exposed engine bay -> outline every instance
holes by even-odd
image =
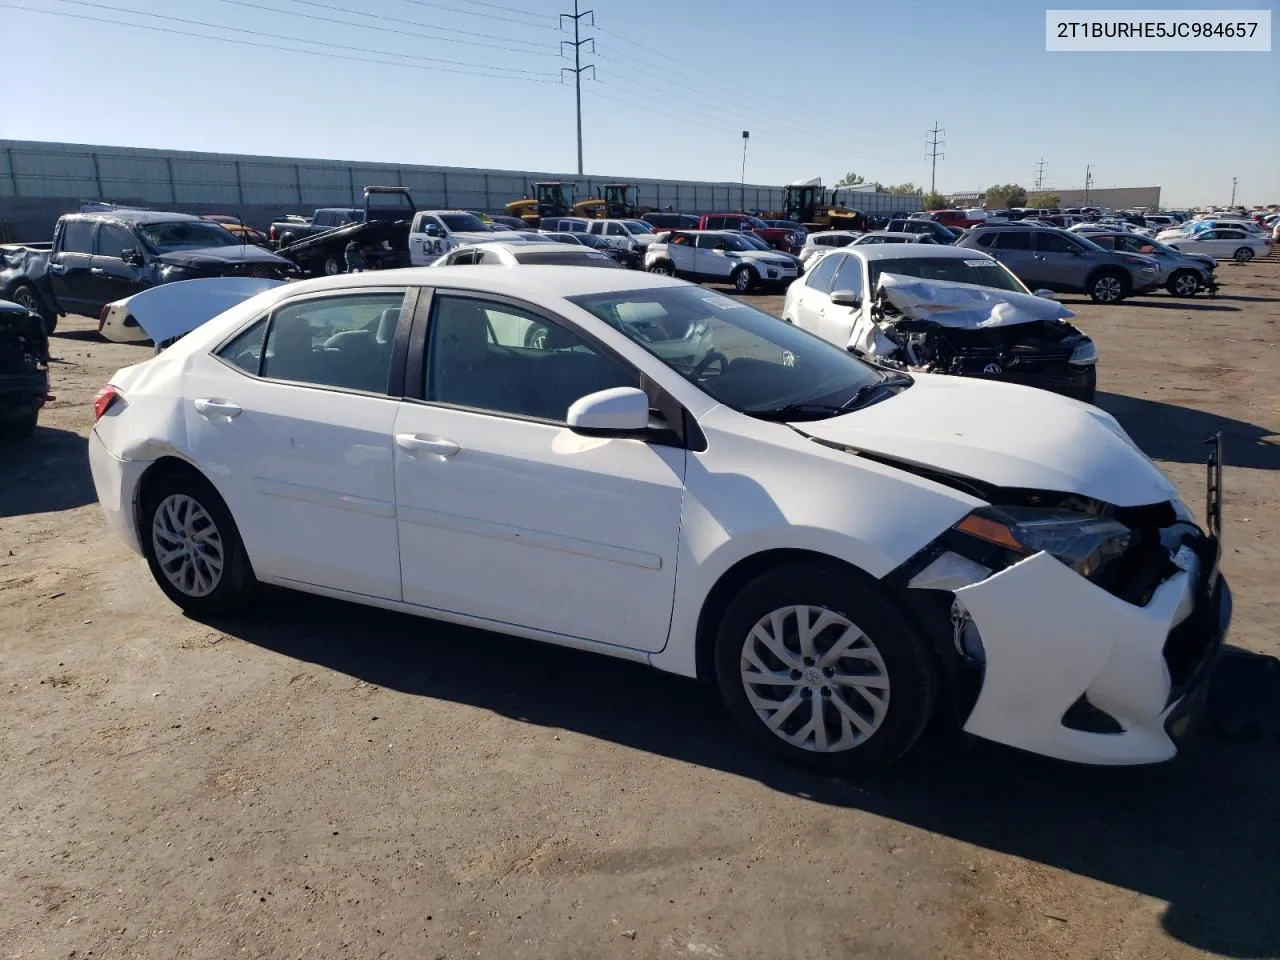
[[[0,300],[0,437],[26,437],[34,431],[39,411],[47,399],[48,383],[49,345],[43,322],[39,315],[16,303]]]

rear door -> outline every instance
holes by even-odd
[[[54,297],[60,309],[68,313],[97,317],[101,306],[96,307],[95,277],[91,274],[93,251],[95,220],[77,217],[68,217],[60,221],[49,261],[49,278]]]

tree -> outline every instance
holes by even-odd
[[[912,183],[908,182],[900,185],[889,186],[885,192],[902,195],[918,194],[922,192],[921,188]]]
[[[987,206],[993,209],[1005,209],[1011,207],[1021,207],[1026,205],[1027,197],[1025,189],[1015,184],[1007,184],[988,188],[985,194]]]
[[[837,181],[836,186],[841,187],[856,186],[861,185],[865,182],[863,177],[853,172],[849,172]]]
[[[1027,206],[1038,209],[1057,208],[1061,207],[1061,200],[1059,194],[1043,192],[1030,195],[1027,200]]]
[[[948,207],[947,202],[945,197],[936,191],[923,194],[922,203],[924,209],[929,210],[934,210]]]

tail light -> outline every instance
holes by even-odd
[[[94,417],[96,423],[122,395],[113,384],[107,384],[96,393],[93,403]]]
[[[107,317],[110,309],[110,305],[104,305],[100,313],[98,325],[98,332],[101,333],[104,328]]]
[[[277,239],[275,225],[273,225],[269,228],[268,235],[268,239],[273,242]]]

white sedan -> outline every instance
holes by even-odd
[[[848,245],[862,235],[861,231],[845,230],[827,230],[808,234],[804,245],[798,255],[800,260],[802,269],[808,269],[812,260],[834,249]]]
[[[619,657],[712,682],[755,743],[812,769],[846,773],[880,768],[906,753],[944,702],[971,734],[1057,758],[1107,765],[1168,760],[1197,712],[1229,615],[1229,593],[1218,571],[1217,524],[1202,532],[1161,473],[1105,412],[1043,392],[942,376],[890,374],[742,302],[674,279],[604,270],[521,266],[509,269],[411,269],[320,278],[271,288],[194,328],[163,353],[116,373],[95,399],[89,457],[96,490],[111,529],[145,558],[162,592],[195,617],[238,611],[265,583]],[[548,332],[529,345],[532,326]]]
[[[1184,235],[1173,236],[1164,241],[1169,246],[1186,253],[1205,254],[1220,260],[1233,259],[1239,262],[1246,262],[1256,257],[1267,257],[1273,248],[1270,238],[1240,229],[1218,227]]]

